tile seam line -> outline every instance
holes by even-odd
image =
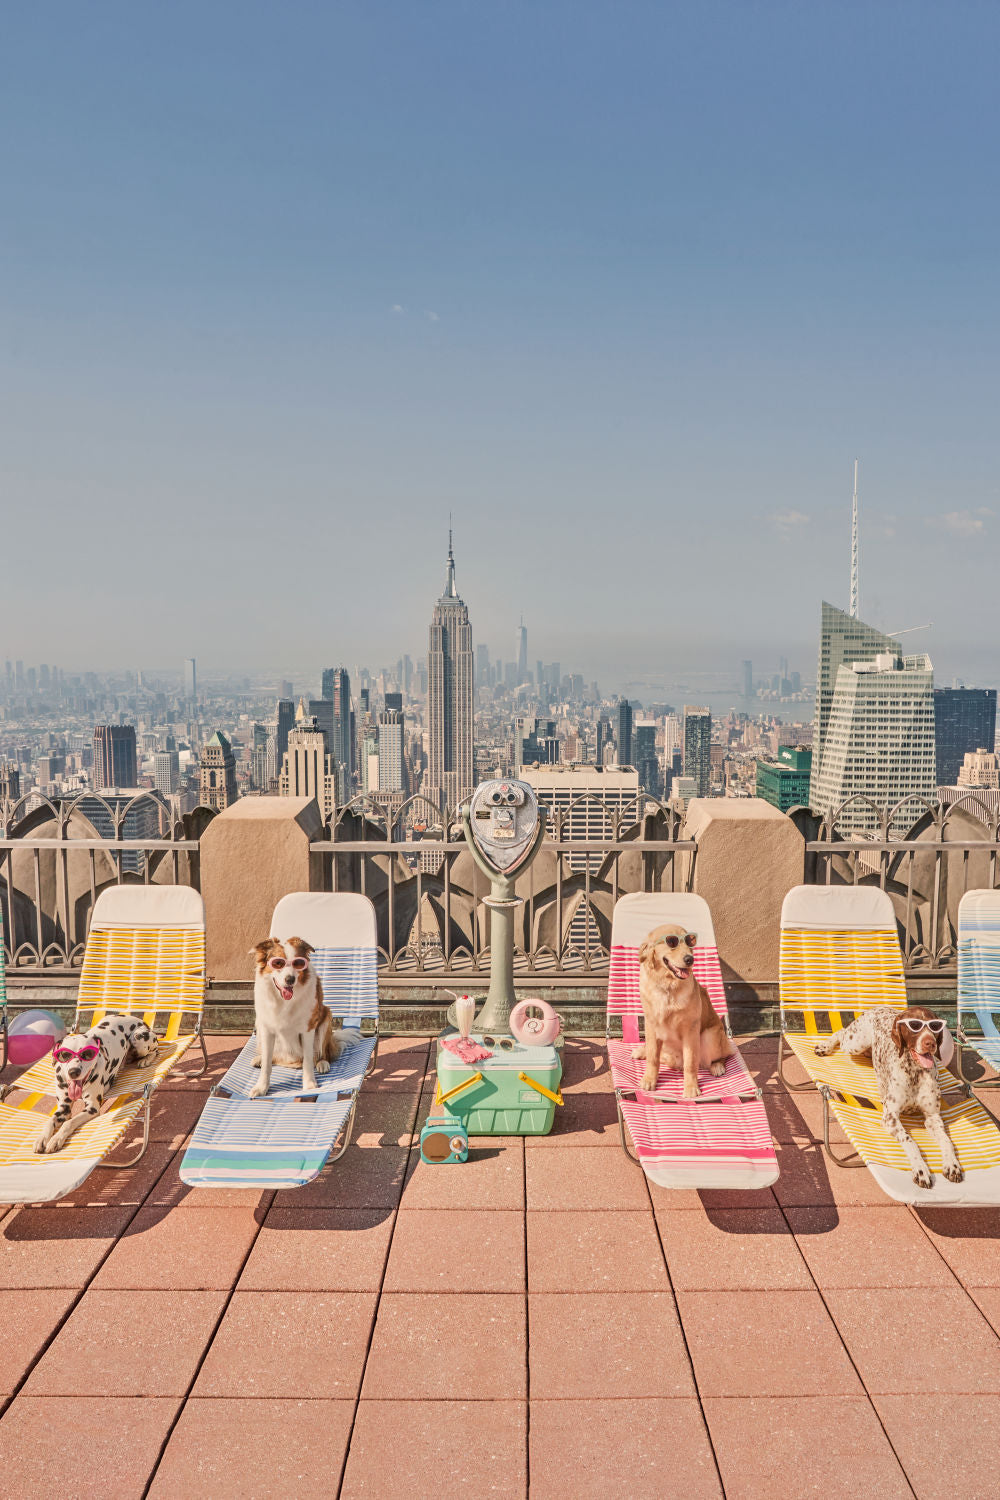
[[[704,1406],[704,1402],[678,1300],[661,1234],[649,1180],[644,1169],[640,1167],[654,1230],[657,1237],[677,1320],[706,1438],[708,1443],[718,1481],[720,1495],[725,1499],[726,1491],[718,1455]]]
[[[235,1273],[218,1315],[203,1347],[190,1381],[178,1404],[176,1412],[165,1433],[141,1493],[141,1500],[145,1500],[155,1479],[169,1443],[185,1409],[189,1398],[231,1303],[237,1286],[261,1231],[274,1204],[274,1195],[272,1191],[260,1222],[256,1224],[255,1232]],[[178,1205],[170,1205],[168,1211],[175,1211]]]
[[[420,1110],[420,1102],[418,1097],[417,1109],[410,1135],[410,1144],[406,1149],[407,1157],[402,1176],[399,1193],[392,1211],[392,1223],[385,1251],[381,1275],[376,1292],[372,1318],[359,1377],[358,1386],[340,1468],[334,1500],[339,1500],[345,1482],[357,1420],[360,1408],[365,1377],[378,1321],[391,1252],[404,1192],[410,1175],[410,1164],[415,1149],[419,1152],[419,1136],[418,1125]]]
[[[527,1226],[528,1217],[527,1151],[523,1146],[521,1151],[523,1206],[520,1212],[522,1229],[524,1277],[523,1312],[525,1336],[524,1356],[525,1372],[525,1398],[524,1402],[525,1424],[524,1456],[525,1472],[525,1495],[530,1498],[531,1488],[531,1386],[530,1363],[530,1293]]]
[[[28,1365],[14,1389],[6,1398],[0,1418],[2,1423],[15,1399],[19,1396],[26,1382],[79,1305],[87,1291],[91,1289],[94,1280],[144,1205],[146,1200],[172,1165],[176,1152],[171,1151],[161,1171],[150,1185],[146,1193],[135,1206],[107,1249],[80,1288],[57,1287],[49,1288],[17,1288],[12,1290],[50,1290],[77,1291],[65,1312]],[[1,1216],[4,1222],[15,1222],[23,1209],[40,1206],[29,1204],[20,1204],[15,1207],[15,1211]],[[98,1205],[99,1208],[115,1209],[113,1204]],[[95,1205],[81,1205],[84,1212]],[[127,1136],[115,1149],[125,1146]],[[66,1205],[65,1212],[78,1205]]]
[[[892,1441],[874,1401],[873,1396],[862,1376],[829,1306],[826,1297],[815,1276],[788,1220],[784,1205],[774,1194],[779,1210],[805,1267],[806,1272],[820,1298],[827,1316],[830,1320],[840,1344],[843,1349],[864,1393],[873,1414],[897,1463],[904,1482],[915,1500],[919,1499],[895,1445]],[[839,1216],[840,1208],[835,1204],[835,1209]]]

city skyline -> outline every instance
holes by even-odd
[[[1000,454],[993,411],[1000,329],[992,260],[1000,207],[981,165],[1000,110],[992,70],[1000,13],[913,4],[901,30],[894,8],[635,7],[629,20],[567,4],[429,15],[402,4],[284,15],[228,4],[83,11],[60,3],[7,16],[0,128],[18,147],[5,161],[7,335],[0,368],[7,425],[4,494],[13,531],[48,533],[45,610],[30,569],[11,570],[3,631],[16,656],[65,660],[67,640],[110,668],[128,666],[138,640],[151,667],[192,653],[207,669],[287,671],[291,640],[333,640],[342,662],[418,653],[417,622],[451,509],[478,638],[499,650],[523,615],[546,658],[574,662],[615,691],[642,677],[739,670],[739,660],[808,656],[817,596],[847,608],[853,458],[860,458],[861,614],[886,632],[934,619],[926,642],[942,679],[1000,680],[991,616]],[[277,593],[260,594],[260,545],[278,518],[325,586],[298,592],[294,628]],[[115,579],[115,609],[93,608],[95,580]],[[642,573],[646,539],[663,539],[659,568]],[[497,568],[497,549],[514,538],[517,568]]]

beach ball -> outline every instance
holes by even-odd
[[[10,1062],[19,1066],[30,1066],[52,1051],[54,1041],[61,1040],[66,1034],[66,1028],[58,1016],[46,1010],[36,1009],[18,1014],[10,1023],[8,1039],[8,1053]]]

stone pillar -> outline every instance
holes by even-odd
[[[789,818],[763,799],[707,798],[690,801],[681,837],[696,840],[693,890],[704,897],[711,910],[724,979],[770,984],[778,980],[781,906],[787,891],[804,880],[805,840]]]
[[[271,916],[279,898],[291,892],[322,888],[321,856],[310,854],[310,842],[322,838],[322,821],[316,799],[300,797],[250,797],[241,799],[214,818],[203,833],[200,843],[200,883],[206,910],[207,936],[207,970],[210,981],[250,980],[253,974],[248,952],[255,943],[270,935]]]

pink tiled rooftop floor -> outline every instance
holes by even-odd
[[[155,1096],[151,1149],[133,1170],[94,1173],[77,1195],[51,1206],[8,1209],[0,1220],[0,1489],[6,1500],[29,1496],[174,1497],[453,1497],[783,1497],[995,1497],[1000,1491],[994,1450],[1000,1415],[1000,1212],[894,1206],[866,1172],[829,1166],[818,1143],[819,1098],[785,1093],[774,1080],[775,1039],[750,1040],[744,1054],[764,1089],[782,1175],[766,1192],[671,1192],[653,1187],[621,1151],[605,1051],[597,1040],[567,1039],[563,1107],[549,1138],[477,1140],[465,1166],[423,1166],[413,1136],[431,1104],[433,1044],[413,1036],[384,1039],[377,1073],[364,1087],[353,1146],[312,1185],[294,1192],[197,1192],[180,1183],[178,1164],[212,1082],[221,1077],[242,1039],[216,1036],[204,1079],[172,1078]]]

